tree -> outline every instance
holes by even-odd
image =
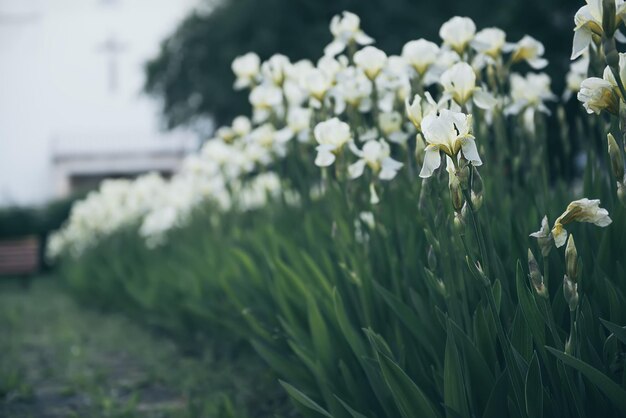
[[[361,16],[363,29],[376,40],[376,45],[389,53],[399,53],[404,42],[422,37],[437,40],[440,25],[454,15],[468,16],[474,19],[479,29],[495,25],[505,30],[509,41],[516,41],[526,34],[534,36],[546,45],[546,55],[551,62],[548,71],[553,76],[555,91],[562,89],[564,75],[569,62],[574,14],[580,4],[571,0],[412,0],[225,0],[212,7],[211,13],[194,11],[182,21],[174,33],[162,42],[159,55],[146,64],[147,80],[144,90],[161,100],[163,113],[168,128],[191,124],[199,117],[212,116],[218,124],[228,123],[233,117],[247,110],[247,94],[232,90],[234,79],[230,66],[234,58],[252,50],[265,59],[275,53],[283,53],[293,60],[305,58],[316,60],[320,57],[324,46],[332,40],[327,26],[332,16],[347,9]]]

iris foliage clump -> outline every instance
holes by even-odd
[[[619,54],[616,44],[625,11],[622,1],[590,1],[576,13],[572,69],[566,76],[568,91],[557,96],[552,90],[542,43],[527,35],[511,43],[499,28],[478,29],[470,18],[454,17],[440,27],[441,44],[420,38],[405,43],[401,55],[386,55],[362,29],[357,15],[345,12],[331,19],[333,39],[317,62],[276,55],[263,62],[252,52],[234,60],[235,89],[248,89],[252,113],[224,127],[169,181],[150,175],[135,181],[111,181],[76,205],[68,223],[50,242],[50,255],[58,258],[71,289],[86,300],[126,310],[191,338],[199,332],[216,335],[225,330],[248,340],[272,368],[305,417],[552,417],[623,416],[626,412],[624,253],[626,234],[624,159],[626,55]],[[567,113],[564,106],[575,95],[583,105]]]

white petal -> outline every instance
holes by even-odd
[[[287,142],[293,138],[294,136],[294,132],[289,128],[287,127],[275,132],[275,140],[279,143],[283,144]]]
[[[504,114],[508,116],[509,115],[515,115],[519,114],[524,107],[528,104],[526,100],[518,100],[513,103],[505,108],[504,110]]]
[[[334,40],[324,48],[324,53],[325,55],[334,57],[340,53],[345,49],[346,45],[342,42],[338,40]]]
[[[474,138],[464,138],[461,142],[463,156],[475,166],[479,166],[483,164],[478,153],[477,147]]]
[[[324,150],[318,150],[318,153],[315,160],[315,165],[319,166],[320,167],[326,167],[332,165],[335,160],[335,155],[331,152]]]
[[[358,32],[355,38],[355,41],[360,45],[368,45],[373,43],[374,39],[362,32]]]
[[[605,227],[612,223],[612,219],[610,218],[607,210],[603,208],[600,208],[596,214],[597,218],[595,219],[594,224],[601,227]]]
[[[387,156],[382,162],[382,168],[379,174],[379,178],[382,180],[389,180],[393,179],[396,175],[398,170],[403,167],[403,163],[401,163]]]
[[[548,60],[543,58],[534,58],[536,59],[529,60],[528,63],[533,69],[538,70],[545,68],[548,64]]]
[[[566,229],[561,227],[559,230],[552,229],[552,234],[555,244],[556,247],[559,248],[563,246],[566,242],[568,233]]]
[[[425,148],[425,153],[423,165],[421,171],[419,175],[422,178],[427,178],[431,176],[434,171],[440,166],[441,162],[441,158],[440,154],[439,147],[430,145]]]
[[[370,188],[369,186],[370,192],[370,204],[375,205],[376,205],[381,202],[376,191],[373,183],[370,183]]]
[[[573,60],[578,57],[581,56],[585,49],[590,44],[592,40],[591,33],[586,30],[581,28],[575,31],[573,41],[573,47],[571,57],[572,61]]]
[[[474,92],[473,97],[474,102],[476,106],[484,110],[492,109],[497,103],[497,99],[489,93],[481,89],[479,89]]]
[[[354,163],[348,166],[348,170],[349,176],[351,179],[355,179],[361,176],[363,173],[365,166],[365,160],[361,159],[359,160],[358,160]]]

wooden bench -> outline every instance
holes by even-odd
[[[40,244],[39,239],[35,235],[21,238],[0,240],[0,275],[25,275],[37,273],[39,270],[39,262]]]

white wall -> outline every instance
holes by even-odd
[[[194,0],[0,0],[0,205],[40,203],[55,195],[51,153],[56,141],[63,141],[63,137],[83,136],[88,143],[118,136],[152,138],[156,141],[168,141],[167,135],[159,131],[158,104],[140,94],[144,79],[143,63],[157,53],[160,41],[173,30],[182,17],[196,4]],[[112,34],[124,45],[124,51],[118,55],[118,89],[114,93],[109,90],[109,59],[98,47]]]

